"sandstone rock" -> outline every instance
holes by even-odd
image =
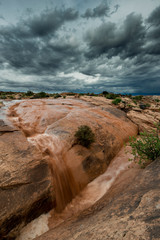
[[[110,190],[101,200],[88,210],[83,212],[80,216],[75,219],[71,219],[63,223],[57,227],[49,231],[41,236],[36,238],[36,240],[69,240],[73,239],[78,240],[87,240],[91,239],[96,240],[102,240],[106,239],[115,240],[123,239],[128,240],[133,240],[137,239],[146,240],[155,240],[160,239],[160,200],[159,196],[160,182],[160,159],[158,159],[143,170],[136,170],[130,169],[130,171],[120,177],[115,183]]]
[[[0,138],[0,180],[0,206],[2,206],[0,212],[0,235],[2,239],[14,239],[18,231],[28,222],[51,208],[54,201],[54,192],[55,186],[52,185],[52,195],[53,199],[51,201],[51,177],[49,167],[47,163],[47,144],[45,152],[28,143],[27,139],[33,138],[41,134],[53,136],[57,136],[64,145],[65,151],[65,159],[69,168],[73,170],[73,174],[76,180],[81,184],[85,185],[92,180],[105,171],[111,160],[121,148],[124,142],[128,140],[129,136],[137,134],[137,126],[130,121],[123,112],[115,108],[107,107],[96,107],[92,104],[86,103],[80,100],[62,100],[38,100],[20,101],[11,107],[8,112],[8,116],[14,127],[7,124],[5,120],[1,119],[0,126],[1,135]],[[75,144],[74,135],[79,126],[84,124],[90,126],[96,135],[96,142],[88,149],[79,145]],[[55,174],[53,169],[53,175]]]
[[[0,206],[0,239],[14,239],[20,229],[27,223],[44,212],[48,211],[52,206],[50,196],[50,175],[48,165],[46,161],[42,159],[42,157],[33,146],[30,146],[22,132],[12,128],[12,127],[7,125],[4,121],[0,121],[0,132],[2,133],[0,137]]]
[[[73,168],[73,163],[75,160],[79,175],[83,175],[83,172],[87,173],[88,181],[89,182],[105,171],[111,159],[116,155],[123,145],[129,138],[129,136],[137,135],[137,126],[132,123],[126,116],[126,114],[118,109],[109,106],[102,107],[96,107],[92,104],[86,103],[79,100],[67,100],[60,99],[56,100],[36,100],[24,101],[13,106],[10,110],[10,118],[18,128],[22,130],[27,137],[30,137],[40,133],[46,133],[50,135],[57,135],[66,147],[66,159],[72,158],[68,162],[69,167]],[[89,149],[83,148],[85,147],[75,145],[75,140],[74,135],[80,125],[89,125],[92,129],[96,136],[96,141]],[[77,172],[75,168],[73,172]]]
[[[159,122],[160,120],[160,113],[147,110],[146,110],[139,112],[133,110],[127,113],[128,118],[132,120],[134,123],[138,125],[139,129],[140,132],[144,130],[148,130],[155,127],[154,124]]]
[[[83,97],[84,100],[93,104],[97,106],[105,107],[107,106],[105,105],[110,106],[112,105],[112,109],[117,108],[121,109],[122,110],[127,113],[127,117],[137,125],[139,129],[139,132],[145,130],[149,130],[153,128],[154,128],[154,123],[156,123],[160,121],[160,102],[153,99],[155,99],[159,100],[159,96],[153,96],[155,97],[147,96],[143,96],[143,100],[142,104],[146,105],[149,104],[150,106],[144,110],[142,110],[138,105],[142,103],[140,102],[138,100],[136,105],[133,100],[130,98],[122,96],[122,98],[121,96],[122,102],[118,105],[116,106],[112,104],[112,100],[106,99],[103,97],[94,97],[90,98],[86,97]]]

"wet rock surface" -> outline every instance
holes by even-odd
[[[108,193],[93,206],[79,215],[76,219],[71,219],[49,231],[41,236],[36,238],[36,240],[42,240],[46,239],[51,240],[66,240],[73,239],[77,240],[98,239],[110,239],[117,240],[121,239],[132,240],[138,239],[145,240],[155,240],[160,239],[160,198],[159,194],[160,184],[160,159],[158,159],[152,163],[144,170],[138,169],[130,169],[118,178]]]
[[[50,175],[49,168],[47,163],[37,151],[33,146],[30,146],[22,132],[9,126],[5,122],[1,122],[0,130],[2,134],[0,136],[0,203],[0,239],[14,239],[18,232],[20,228],[33,219],[41,214],[50,210],[53,206],[50,198]]]
[[[11,106],[8,113],[8,117],[13,124],[9,125],[4,119],[0,121],[0,189],[0,206],[2,206],[0,210],[0,235],[2,239],[14,239],[18,232],[26,223],[39,216],[41,213],[46,212],[53,206],[54,198],[54,187],[51,181],[51,175],[47,160],[47,148],[46,155],[27,141],[27,138],[33,138],[40,134],[55,135],[65,144],[65,158],[69,167],[73,170],[73,175],[79,183],[84,182],[85,185],[105,171],[111,160],[118,152],[121,148],[124,142],[128,140],[129,136],[137,134],[137,126],[132,123],[120,110],[108,108],[104,110],[91,104],[86,103],[78,100],[68,100],[66,101],[62,100],[37,100],[21,101]],[[74,135],[79,126],[84,124],[89,125],[96,135],[96,140],[89,150],[75,143]],[[51,192],[51,184],[52,186],[52,195]]]
[[[9,116],[15,126],[22,130],[26,137],[36,136],[36,134],[42,134],[57,135],[67,148],[66,153],[66,158],[68,158],[68,163],[71,168],[74,166],[75,175],[77,176],[76,169],[77,167],[79,176],[83,175],[83,172],[87,173],[88,181],[89,182],[104,172],[112,159],[118,152],[129,137],[137,134],[137,126],[128,119],[125,113],[115,108],[109,106],[105,108],[98,107],[80,100],[37,100],[23,101],[10,108]],[[89,149],[79,145],[75,144],[75,139],[74,135],[80,125],[89,125],[96,136],[96,140]]]

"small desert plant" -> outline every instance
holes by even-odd
[[[5,99],[8,98],[4,95],[1,95],[0,98],[1,99]]]
[[[117,98],[115,99],[111,102],[115,105],[117,105],[122,101],[121,98]]]
[[[137,105],[137,101],[133,99],[132,99],[135,105]]]
[[[27,96],[33,96],[35,94],[33,92],[29,90],[30,91],[28,91],[24,94]]]
[[[34,99],[39,98],[46,98],[50,96],[46,93],[42,91],[43,92],[41,92],[34,94],[33,98],[36,98]]]
[[[144,104],[143,103],[139,104],[139,107],[143,110],[144,110],[150,107],[151,105],[147,103],[148,104]]]
[[[78,129],[75,134],[75,136],[77,143],[83,146],[88,148],[95,140],[95,136],[90,127],[86,125],[81,125]]]
[[[132,100],[141,101],[143,97],[142,95],[139,95],[132,97]]]
[[[14,96],[10,95],[8,97],[9,99],[14,100],[16,98]]]
[[[56,98],[60,98],[62,96],[58,93],[54,94],[53,98],[56,99]]]
[[[111,93],[108,94],[104,96],[108,99],[116,99],[117,98],[117,94]]]
[[[140,138],[132,137],[130,138],[129,143],[132,148],[133,159],[128,159],[131,161],[133,160],[141,166],[142,168],[146,166],[147,164],[148,163],[153,161],[158,157],[160,156],[160,139],[159,135],[160,127],[160,123],[156,124],[155,123],[156,130],[154,129],[149,132],[145,131],[140,133]]]
[[[107,95],[109,93],[107,91],[103,91],[102,93],[103,95]]]

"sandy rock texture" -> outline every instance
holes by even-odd
[[[89,209],[80,214],[77,218],[71,219],[52,229],[41,236],[36,238],[36,240],[86,240],[90,239],[97,240],[119,240],[123,239],[130,240],[155,240],[160,239],[160,199],[159,195],[160,183],[160,159],[157,159],[144,170],[138,169],[131,169],[119,177],[110,190],[102,199]]]
[[[125,113],[120,110],[107,105],[103,108],[97,107],[91,103],[87,103],[83,101],[74,99],[67,100],[60,99],[56,100],[35,100],[23,101],[11,107],[9,115],[15,126],[22,130],[26,137],[33,137],[39,134],[43,134],[56,135],[63,143],[66,150],[66,156],[68,165],[72,168],[74,168],[75,176],[80,175],[84,172],[87,174],[88,179],[87,181],[89,182],[105,171],[111,160],[118,152],[126,141],[128,141],[129,137],[137,134],[137,126],[128,119]],[[89,125],[96,136],[96,140],[89,149],[76,144],[74,135],[80,125]],[[78,173],[77,175],[76,168]],[[81,169],[82,173],[80,173]]]
[[[143,96],[142,100],[136,101],[135,101],[128,97],[122,96],[121,97],[122,102],[118,105],[116,105],[112,104],[112,100],[108,99],[104,97],[88,97],[86,96],[81,98],[85,101],[89,102],[95,105],[103,108],[107,105],[112,106],[112,108],[117,108],[122,110],[126,113],[128,118],[138,126],[139,133],[140,132],[145,130],[149,130],[155,127],[154,124],[160,122],[160,96]],[[141,106],[147,106],[146,109],[142,109]]]
[[[0,238],[5,240],[14,239],[17,234],[19,229],[27,223],[44,212],[46,212],[51,209],[52,205],[49,193],[50,191],[50,175],[48,166],[46,162],[42,158],[41,154],[32,146],[30,146],[23,133],[14,127],[9,125],[2,120],[0,122],[0,207]]]
[[[137,134],[137,126],[127,118],[125,113],[108,105],[102,108],[80,100],[57,99],[59,100],[38,100],[21,101],[13,104],[9,109],[8,114],[8,119],[14,124],[12,125],[3,118],[0,122],[0,207],[0,233],[1,239],[13,239],[21,228],[27,223],[52,207],[52,202],[54,202],[54,185],[51,186],[51,174],[47,159],[47,144],[45,154],[28,142],[28,139],[45,134],[57,136],[65,146],[65,158],[69,167],[73,170],[73,175],[79,183],[85,179],[85,184],[91,181],[106,170],[112,158],[116,155],[123,145],[124,142],[128,140],[129,136]],[[79,126],[84,124],[89,125],[92,129],[96,136],[96,141],[92,145],[90,149],[80,146],[75,143],[74,135]]]

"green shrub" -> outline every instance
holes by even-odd
[[[64,94],[63,96],[64,100],[66,97]]]
[[[49,95],[42,91],[42,92],[37,93],[32,97],[35,98],[44,98],[49,97]]]
[[[132,97],[132,100],[141,101],[143,97],[142,95],[140,95]]]
[[[146,108],[152,107],[151,106],[148,102],[146,105]]]
[[[4,95],[1,95],[0,98],[1,99],[5,99],[8,98]]]
[[[117,97],[113,94],[107,94],[105,97],[108,99],[115,99]]]
[[[147,103],[148,104],[145,104],[141,103],[140,105],[139,103],[139,107],[144,110],[147,108],[149,108],[151,105]]]
[[[104,96],[108,99],[116,99],[119,95],[118,94],[110,93]]]
[[[14,100],[16,98],[14,96],[10,95],[8,97],[9,99]]]
[[[107,91],[103,91],[102,93],[103,95],[107,95],[109,93]]]
[[[158,99],[153,99],[155,100],[153,101],[160,102],[160,100]]]
[[[115,105],[117,105],[122,101],[121,98],[117,98],[115,99],[111,102]]]
[[[155,160],[156,158],[160,156],[160,138],[159,136],[160,124],[158,124],[154,126],[156,126],[156,130],[151,130],[153,131],[147,132],[145,131],[140,133],[140,138],[138,139],[135,137],[131,137],[129,141],[129,143],[132,148],[133,159],[129,159],[130,161],[134,160],[137,163],[142,167],[145,167],[147,164],[148,163]]]
[[[97,94],[96,94],[92,92],[93,93],[89,93],[89,96],[97,96]]]
[[[27,96],[33,96],[35,94],[31,91],[28,91],[24,94]]]
[[[131,100],[133,101],[135,105],[137,105],[137,101],[133,99]]]
[[[75,137],[77,141],[77,143],[83,146],[88,148],[95,140],[95,136],[90,127],[86,125],[81,125],[78,129],[75,134]]]
[[[61,95],[57,93],[53,96],[54,99],[62,97],[61,96]]]

